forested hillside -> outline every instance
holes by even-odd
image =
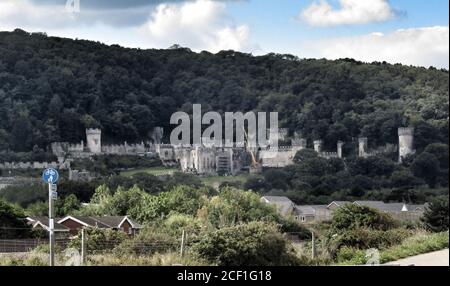
[[[397,127],[411,125],[416,127],[416,148],[422,149],[430,143],[448,141],[448,71],[377,63],[367,64],[348,59],[334,61],[322,60],[302,60],[293,56],[272,54],[256,57],[246,54],[229,51],[212,54],[207,52],[195,53],[187,49],[150,50],[128,49],[117,46],[108,46],[95,42],[48,37],[44,34],[30,34],[21,30],[0,33],[0,150],[29,151],[36,145],[44,149],[51,141],[79,141],[84,139],[84,127],[102,127],[106,141],[135,141],[145,139],[154,126],[169,126],[170,114],[181,109],[190,113],[192,103],[202,103],[204,111],[242,111],[255,110],[280,112],[281,125],[300,132],[308,139],[323,138],[327,149],[335,148],[336,140],[350,141],[352,137],[367,136],[373,145],[398,142]]]

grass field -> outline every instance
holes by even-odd
[[[224,182],[240,182],[244,183],[248,177],[248,175],[241,175],[237,176],[229,176],[227,177],[219,176],[205,177],[201,178],[202,183],[208,186],[210,186],[214,187],[219,185]]]
[[[120,174],[126,177],[131,177],[136,174],[139,173],[145,173],[153,175],[158,176],[170,173],[176,172],[179,170],[175,168],[157,167],[151,167],[153,168],[138,169],[120,172],[122,173]]]

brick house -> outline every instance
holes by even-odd
[[[84,227],[95,227],[103,229],[112,229],[118,231],[122,231],[127,234],[131,236],[136,234],[139,230],[142,227],[127,216],[105,216],[93,217],[71,216],[67,216],[57,221],[59,225],[60,224],[68,228],[70,232],[70,234],[75,235]]]
[[[263,196],[261,201],[275,206],[280,215],[287,217],[293,217],[294,219],[304,223],[308,223],[316,221],[327,221],[332,219],[334,209],[335,210],[341,208],[348,204],[353,204],[361,206],[366,206],[388,214],[394,218],[403,221],[418,221],[422,217],[427,204],[421,205],[416,205],[401,203],[385,203],[381,201],[357,201],[353,202],[347,201],[334,201],[327,205],[297,205],[288,198],[283,196]]]

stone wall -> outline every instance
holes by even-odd
[[[50,168],[63,169],[67,169],[70,165],[70,163],[66,161],[62,162],[10,162],[0,163],[0,169],[9,169],[13,170],[18,169],[43,169]]]

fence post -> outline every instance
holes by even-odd
[[[314,231],[311,231],[312,235],[311,240],[312,238],[312,259],[315,259],[316,255],[316,249],[315,240],[315,236]]]
[[[81,230],[81,263],[82,267],[84,265],[85,257],[85,230],[83,227]]]
[[[183,228],[181,240],[180,255],[182,257],[184,256],[185,248],[185,231]]]

